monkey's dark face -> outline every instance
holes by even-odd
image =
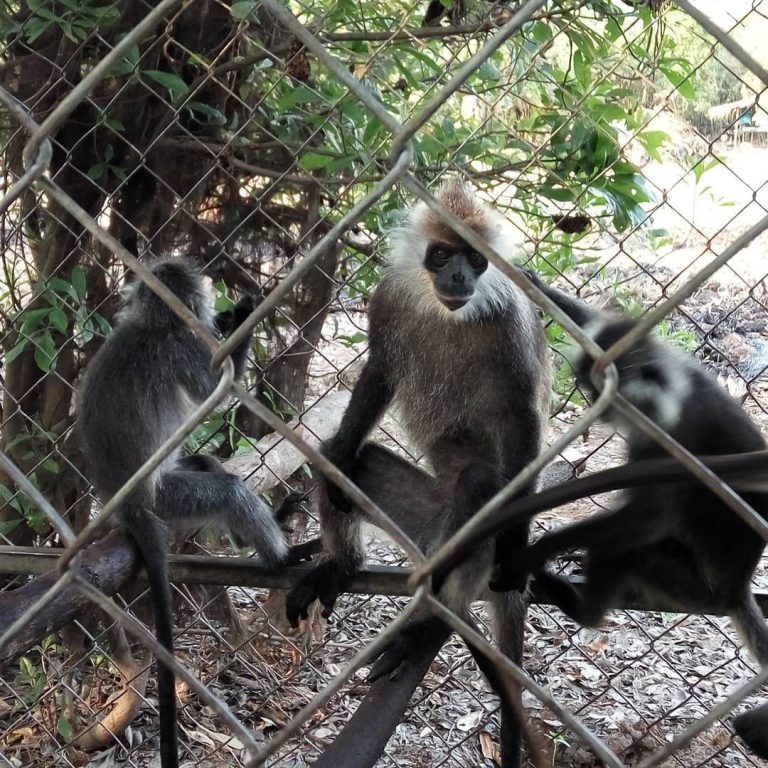
[[[615,360],[619,380],[618,387],[622,395],[637,408],[659,425],[668,428],[673,427],[677,421],[686,391],[683,382],[672,378],[673,367],[669,361],[670,350],[650,338],[642,338]],[[634,322],[622,320],[605,325],[591,334],[598,345],[607,350],[634,326]],[[584,354],[577,364],[575,372],[581,384],[588,387],[595,395],[595,389],[590,379],[590,372],[594,361]],[[610,419],[615,420],[617,416],[611,408],[607,414]]]
[[[427,247],[424,261],[424,265],[430,275],[437,298],[449,310],[454,311],[466,305],[474,295],[479,277],[488,267],[488,262],[483,256],[465,243],[452,243],[433,241]]]

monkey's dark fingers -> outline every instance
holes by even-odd
[[[530,267],[519,267],[520,271],[535,285],[538,287],[541,283],[541,280],[537,273]]]
[[[384,650],[375,662],[371,665],[367,679],[371,684],[378,679],[386,676],[393,682],[397,680],[404,671],[410,659],[414,657],[417,646],[415,637],[408,628],[395,638]]]
[[[239,327],[258,305],[253,295],[246,294],[240,298],[233,310],[233,329]]]
[[[753,710],[742,714],[733,719],[733,724],[736,732],[753,752],[761,758],[768,760],[768,704],[764,704]]]
[[[300,505],[308,498],[308,494],[294,492],[285,497],[279,508],[275,511],[275,519],[280,526],[285,530],[285,524],[288,519],[302,510]]]
[[[284,564],[287,565],[294,565],[304,561],[311,560],[314,555],[322,551],[322,542],[320,538],[316,538],[300,544],[292,546]]]
[[[306,619],[308,615],[308,609],[315,600],[319,600],[324,608],[322,615],[326,618],[332,613],[337,597],[347,586],[352,574],[346,570],[336,560],[327,560],[322,562],[311,572],[305,575],[289,593],[286,599],[286,615],[289,622],[294,627],[298,625],[299,619]]]

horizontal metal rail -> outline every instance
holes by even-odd
[[[171,555],[170,560],[170,577],[175,584],[192,584],[224,587],[229,586],[270,589],[290,589],[314,565],[310,563],[274,569],[263,567],[256,560],[242,557],[191,555]],[[354,594],[409,596],[408,581],[412,573],[411,568],[396,566],[368,565],[356,573],[347,591]],[[0,547],[0,574],[23,576],[38,576],[53,570],[63,550],[55,548],[20,547]],[[624,601],[617,609],[682,613],[678,609],[654,600],[633,599]],[[546,590],[533,583],[530,603],[552,605]],[[753,592],[765,616],[768,617],[768,590],[760,589]],[[569,577],[572,583],[579,584],[583,581],[580,577]],[[713,610],[707,610],[703,615],[719,615]]]

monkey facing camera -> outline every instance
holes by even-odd
[[[78,426],[91,481],[102,502],[106,503],[216,388],[219,376],[211,371],[211,351],[156,294],[137,278],[127,286],[127,302],[114,329],[87,368],[79,393]],[[150,587],[158,642],[173,653],[172,606],[167,563],[167,526],[190,528],[213,522],[229,530],[238,542],[255,548],[269,567],[285,562],[291,553],[272,510],[249,490],[241,479],[227,472],[215,456],[187,455],[179,448],[166,458],[118,509],[118,518],[140,550]],[[164,260],[151,267],[152,274],[177,296],[211,332],[232,333],[256,306],[250,296],[243,297],[230,312],[213,317],[212,298],[200,274],[184,261]],[[177,768],[176,707],[173,671],[158,663],[158,677],[162,768]],[[231,351],[236,377],[243,375],[251,339],[250,333]]]
[[[692,477],[676,483],[652,484],[626,491],[623,504],[613,512],[600,513],[547,534],[529,547],[520,562],[520,571],[500,587],[519,587],[529,572],[564,612],[584,626],[596,626],[610,608],[619,606],[627,593],[641,594],[683,612],[713,612],[727,615],[763,669],[768,667],[768,627],[749,586],[765,546],[765,540],[720,498]],[[616,358],[619,393],[689,451],[699,457],[763,451],[767,444],[760,430],[741,407],[695,359],[646,336]],[[607,349],[633,328],[634,320],[608,317],[540,280],[535,274],[528,273],[535,284],[590,335],[601,348]],[[627,438],[629,463],[666,457],[666,450],[612,408],[604,417],[618,425]],[[756,754],[768,760],[768,703],[735,718],[735,730]],[[578,586],[544,568],[546,561],[572,548],[586,550],[585,581]],[[578,380],[587,393],[596,394],[590,375],[593,360],[577,350],[571,363]],[[768,512],[768,494],[744,491],[743,497],[764,519]]]
[[[336,435],[325,445],[324,454],[353,479],[360,479],[361,447],[389,405],[395,405],[413,448],[426,455],[433,474],[432,496],[438,509],[439,527],[411,512],[411,538],[435,541],[455,530],[539,453],[543,427],[548,415],[550,380],[545,338],[537,309],[510,280],[472,248],[422,202],[415,205],[392,237],[387,269],[369,304],[369,356]],[[320,508],[323,537],[329,555],[290,592],[286,604],[289,621],[295,625],[317,598],[327,615],[363,560],[359,513],[329,481],[328,496]],[[528,522],[502,535],[487,563],[487,546],[458,578],[447,578],[439,592],[440,599],[467,618],[471,601],[484,591],[491,571],[503,578],[527,542]],[[437,200],[500,254],[511,257],[506,221],[465,183],[451,180],[437,191]],[[501,650],[519,664],[522,657],[523,595],[511,593],[493,597]],[[427,622],[411,627],[385,654],[373,675],[395,674],[426,632],[441,631],[438,625]],[[502,747],[504,768],[519,766],[518,733],[511,707],[504,703],[503,710]],[[402,487],[366,489],[370,496],[398,506],[390,497],[405,493]]]

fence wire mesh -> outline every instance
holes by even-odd
[[[2,399],[0,545],[0,760],[8,766],[150,766],[156,759],[156,692],[148,604],[132,547],[108,530],[128,486],[102,509],[93,494],[76,434],[75,393],[82,371],[112,327],[127,267],[150,286],[216,351],[221,385],[164,449],[211,453],[273,504],[292,491],[310,491],[328,467],[316,449],[334,433],[366,356],[366,302],[380,278],[390,230],[405,205],[425,199],[445,175],[462,174],[510,221],[510,248],[549,282],[647,319],[665,341],[698,358],[761,426],[768,430],[768,311],[766,113],[768,2],[525,1],[521,3],[299,2],[197,0],[100,4],[86,0],[5,2],[0,17],[2,126]],[[268,572],[211,534],[177,537],[172,554],[182,763],[187,766],[305,765],[314,761],[341,731],[367,690],[363,668],[412,611],[429,603],[460,632],[443,647],[376,765],[446,766],[499,764],[497,699],[470,660],[471,629],[436,603],[424,585],[410,599],[405,566],[425,562],[369,500],[359,499],[366,514],[402,545],[366,530],[366,567],[327,623],[316,611],[295,631],[285,620],[284,592],[301,569]],[[599,629],[583,629],[550,605],[535,604],[526,621],[523,701],[528,725],[550,765],[751,766],[759,763],[732,734],[728,711],[759,702],[757,668],[724,617],[635,610],[613,611]],[[547,328],[554,361],[553,400],[544,464],[555,481],[621,464],[625,446],[576,386],[562,355],[566,340],[591,341],[555,310]],[[182,255],[211,276],[218,310],[245,292],[261,300],[237,336],[220,345],[146,267],[153,257]],[[534,536],[611,504],[613,496],[601,494],[536,517]],[[372,438],[420,462],[395,416],[387,415]],[[245,380],[237,384],[225,359],[240,336],[256,329]],[[295,541],[317,534],[314,508],[294,520]],[[487,258],[523,286],[524,278],[481,243]],[[766,569],[760,567],[753,588],[765,606]],[[490,636],[485,607],[478,603],[474,615]],[[608,368],[604,404],[616,395]],[[136,485],[153,469],[150,462],[130,481]],[[498,668],[521,674],[496,656]]]

